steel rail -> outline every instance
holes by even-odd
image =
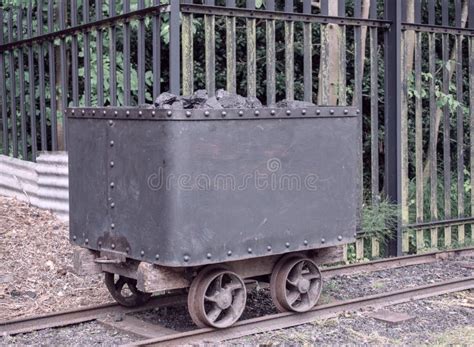
[[[466,290],[474,288],[474,277],[461,278],[463,279],[454,280],[380,294],[318,306],[314,309],[308,312],[299,314],[289,313],[281,313],[247,320],[239,322],[233,326],[226,329],[218,330],[207,328],[139,341],[124,346],[171,346],[198,343],[219,343],[223,341],[274,330],[288,328],[299,325],[310,323],[318,319],[325,319],[334,317],[346,311],[352,311],[368,307],[379,308],[449,293]]]
[[[96,306],[64,311],[57,313],[51,313],[12,320],[0,322],[0,334],[7,335],[11,335],[30,332],[43,329],[60,327],[92,321],[108,314],[124,314],[138,312],[153,308],[169,306],[186,303],[186,295],[174,294],[169,296],[162,296],[154,298],[144,306],[133,308],[129,308],[123,307],[115,303],[104,304]],[[364,263],[358,263],[322,269],[323,277],[328,278],[338,275],[344,275],[365,272],[372,272],[387,269],[430,263],[452,256],[465,256],[474,255],[474,247],[466,248],[434,252],[430,253],[392,258],[388,258]]]
[[[155,297],[151,299],[146,305],[132,308],[123,307],[116,303],[105,304],[79,309],[63,311],[58,313],[52,313],[20,319],[0,322],[0,335],[12,335],[40,330],[50,328],[62,327],[92,321],[109,314],[128,314],[158,307],[163,307],[186,303],[186,297],[181,294],[175,295]]]
[[[333,267],[323,268],[321,271],[324,277],[332,277],[338,275],[344,275],[365,272],[370,272],[415,265],[425,264],[435,262],[446,257],[453,256],[474,256],[474,247],[463,248],[419,254],[390,258],[388,258],[362,263],[357,263]]]

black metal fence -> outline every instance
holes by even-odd
[[[65,149],[68,143],[64,133],[64,111],[67,106],[130,106],[150,103],[163,91],[186,94],[205,87],[210,95],[220,88],[258,98],[270,106],[283,99],[310,101],[319,104],[357,105],[365,114],[359,128],[364,156],[360,169],[367,200],[376,205],[382,194],[401,205],[402,213],[397,242],[391,243],[391,250],[407,251],[465,242],[468,234],[472,236],[469,225],[474,204],[470,174],[474,169],[474,147],[470,141],[474,126],[470,116],[474,103],[474,45],[474,20],[474,1],[468,0],[322,0],[318,2],[309,0],[251,1],[227,0],[181,1],[139,0],[131,1],[83,0],[55,1],[31,0],[25,6],[4,5],[0,12],[0,20],[3,30],[0,40],[0,95],[2,126],[2,150],[4,154],[35,161],[38,151]],[[371,253],[378,254],[378,242],[374,238]],[[437,148],[444,148],[439,159]],[[365,248],[358,243],[359,254]]]
[[[400,158],[399,194],[402,211],[403,235],[401,249],[407,253],[410,248],[410,238],[416,239],[416,248],[450,246],[455,243],[463,245],[466,241],[466,227],[471,231],[472,216],[474,205],[471,176],[474,171],[474,146],[472,141],[474,133],[473,113],[474,109],[474,62],[473,58],[474,1],[415,1],[414,13],[404,13],[401,37],[401,49],[402,73],[401,77]],[[409,152],[410,144],[414,144],[415,152]]]

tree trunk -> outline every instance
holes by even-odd
[[[341,47],[339,43],[341,38],[339,26],[334,24],[328,24],[326,28],[327,34],[323,29],[321,32],[321,39],[322,45],[327,39],[326,56],[321,54],[320,66],[327,68],[327,75],[323,75],[320,68],[319,77],[318,103],[323,104],[323,94],[324,83],[329,83],[328,92],[327,103],[331,105],[336,105],[338,101],[339,88],[340,82],[339,78],[340,76],[339,72],[341,68],[340,53]],[[363,77],[364,72],[365,56],[367,32],[367,27],[363,26],[361,29],[361,51],[362,53],[360,70]],[[328,16],[338,16],[338,1],[330,1],[328,4]],[[361,14],[362,18],[369,18],[370,0],[362,0],[362,10]],[[318,2],[313,2],[313,6],[319,7],[320,3]],[[325,66],[326,62],[323,60],[327,58],[327,66]],[[326,77],[329,81],[323,81]]]
[[[410,73],[413,69],[414,52],[415,42],[415,32],[410,30],[405,32],[405,45],[407,54],[405,64],[407,73]],[[414,15],[415,11],[414,0],[406,0],[406,8],[407,18],[401,20],[405,20],[408,23],[414,23]]]
[[[328,24],[326,29],[327,31],[327,36],[326,38],[328,43],[327,48],[327,57],[328,81],[325,82],[329,84],[328,89],[328,94],[327,103],[331,105],[337,105],[338,101],[339,75],[339,71],[341,67],[339,58],[340,54],[340,46],[339,42],[340,38],[340,33],[339,26],[334,24]],[[338,16],[338,1],[330,1],[328,5],[328,16]],[[321,101],[321,88],[319,88],[319,98]],[[323,58],[325,57],[321,57],[321,63]],[[322,31],[322,37],[324,34]],[[321,72],[320,74],[320,80],[321,78]]]

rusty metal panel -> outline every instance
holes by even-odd
[[[356,228],[358,196],[357,187],[357,169],[360,158],[357,128],[357,111],[353,108],[337,108],[233,110],[192,110],[174,111],[143,109],[68,109],[70,189],[70,226],[72,242],[85,247],[123,253],[131,258],[168,266],[194,266],[331,246],[353,241]]]

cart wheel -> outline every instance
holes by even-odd
[[[188,296],[188,309],[192,319],[195,324],[200,327],[205,327],[209,326],[217,328],[223,328],[228,327],[235,323],[243,313],[246,303],[246,288],[242,279],[236,274],[228,270],[214,268],[209,270],[204,269],[193,281],[190,288]]]
[[[118,279],[116,281],[116,275],[112,273],[105,273],[105,283],[110,293],[115,300],[120,304],[126,307],[134,307],[138,306],[143,305],[148,302],[151,297],[152,293],[146,293],[138,290],[136,286],[137,280],[118,275]]]
[[[317,266],[312,260],[298,256],[284,258],[276,265],[272,274],[270,286],[272,299],[276,307],[281,311],[285,311],[304,312],[309,310],[315,306],[320,296],[322,289],[322,277],[320,271]]]
[[[279,312],[285,312],[287,311],[279,302],[276,298],[277,296],[276,292],[278,286],[278,282],[276,278],[279,273],[281,269],[286,263],[292,259],[302,259],[306,258],[301,254],[295,253],[285,254],[282,258],[281,257],[275,265],[271,274],[270,281],[270,291],[273,302],[275,306]]]

